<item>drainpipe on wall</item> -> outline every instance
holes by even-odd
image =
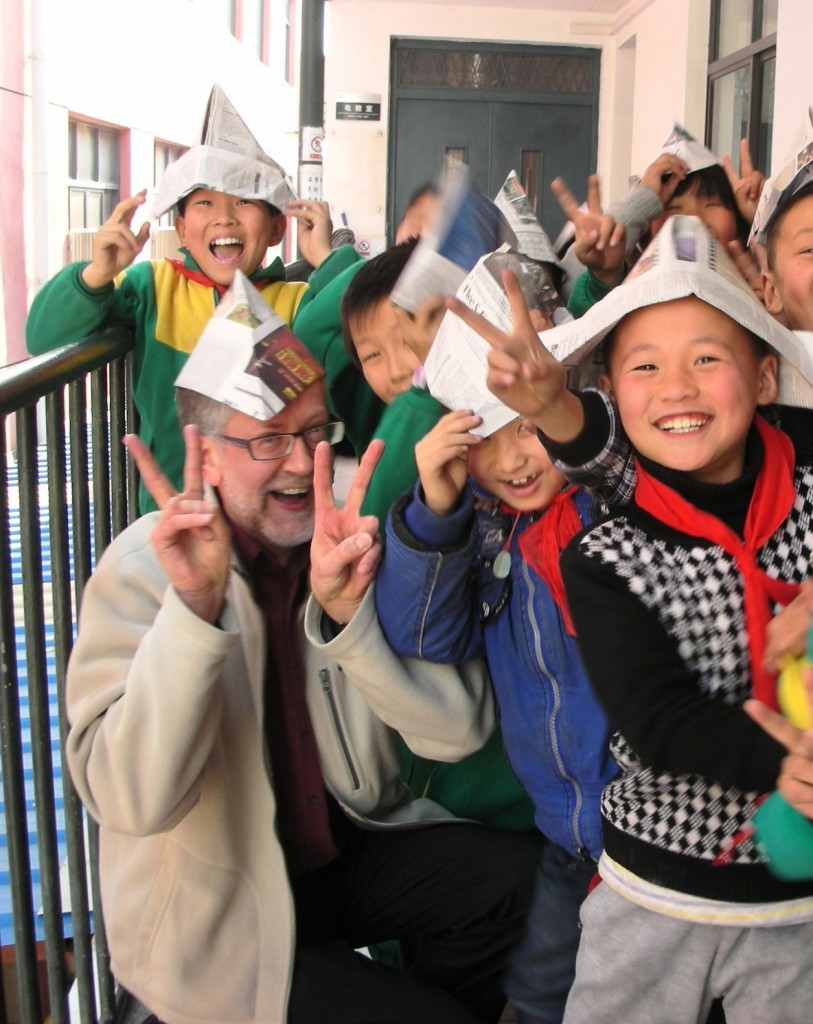
[[[46,80],[46,54],[45,39],[46,13],[45,9],[47,0],[31,0],[31,94],[32,98],[33,236],[33,295],[50,276],[49,259],[49,201],[47,147],[48,137],[48,100]]]
[[[299,172],[298,191],[301,198],[322,200],[322,145],[324,137],[324,0],[302,0],[301,13],[301,27],[299,113]]]

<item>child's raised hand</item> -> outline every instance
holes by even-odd
[[[808,634],[813,623],[813,579],[808,579],[802,582],[798,596],[771,619],[766,628],[764,658],[765,667],[770,671],[776,671],[789,661],[804,654],[806,650]]]
[[[602,213],[599,177],[592,174],[588,179],[587,211],[582,210],[562,179],[558,177],[551,182],[551,187],[568,219],[573,223],[575,231],[574,252],[580,261],[600,281],[609,287],[619,284],[624,276],[625,246],[626,227],[623,222],[617,221],[609,214]]]
[[[740,174],[736,172],[730,159],[727,155],[723,156],[721,163],[725,170],[740,213],[749,224],[752,222],[765,180],[764,174],[753,166],[748,139],[744,138],[740,142]]]
[[[285,215],[294,217],[298,221],[297,242],[303,256],[312,267],[317,268],[332,253],[332,224],[328,204],[314,200],[298,199],[288,203],[283,211]]]
[[[487,358],[489,367],[486,383],[490,391],[506,405],[528,418],[553,441],[566,442],[576,437],[584,424],[582,405],[576,396],[566,389],[566,368],[555,359],[541,342],[531,320],[526,302],[516,277],[511,271],[504,271],[502,278],[511,311],[512,327],[510,333],[503,332],[455,298],[447,300],[447,306],[492,346]]]
[[[444,415],[432,429],[415,446],[416,461],[426,505],[436,515],[441,517],[449,515],[454,509],[465,485],[468,473],[468,453],[470,448],[482,442],[482,438],[471,433],[472,429],[482,422],[481,417],[467,410],[459,410]]]
[[[756,255],[751,248],[745,249],[738,240],[731,240],[726,247],[740,273],[753,292],[760,304],[765,305],[764,277]]]
[[[146,202],[146,188],[134,196],[119,203],[114,209],[108,220],[103,223],[94,236],[92,261],[82,271],[82,279],[89,288],[98,289],[109,285],[118,274],[131,265],[150,237],[150,225],[147,221],[140,227],[137,235],[130,229],[137,209]]]
[[[688,163],[673,154],[662,154],[647,167],[641,178],[641,182],[655,192],[664,207],[670,202],[678,186],[685,178],[689,171]]]

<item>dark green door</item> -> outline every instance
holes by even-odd
[[[599,68],[599,51],[591,48],[535,47],[420,40],[393,40],[388,195],[388,233],[390,237],[408,199],[415,189],[435,177],[448,155],[464,160],[487,195],[493,197],[511,169],[518,173],[548,234],[554,240],[565,220],[548,184],[554,177],[562,175],[577,195],[584,194],[586,179],[596,166]]]

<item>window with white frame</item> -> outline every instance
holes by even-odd
[[[776,31],[778,0],[713,0],[711,7],[710,53],[708,91],[707,144],[718,157],[728,154],[738,167],[740,139],[748,137],[754,165],[766,174],[770,173],[776,62]]]
[[[162,179],[167,166],[177,160],[185,152],[185,147],[156,140],[154,144],[154,186],[158,187]],[[161,228],[172,227],[174,222],[175,210],[171,209],[158,218],[157,227]]]
[[[69,122],[69,161],[68,180],[69,228],[71,232],[98,228],[109,217],[119,200],[119,132],[114,129],[72,119]]]

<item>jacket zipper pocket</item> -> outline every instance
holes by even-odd
[[[319,674],[321,685],[328,707],[341,753],[351,780],[351,785],[354,790],[359,790],[361,786],[360,779],[353,762],[348,741],[341,724],[330,672],[328,669],[320,669]]]

